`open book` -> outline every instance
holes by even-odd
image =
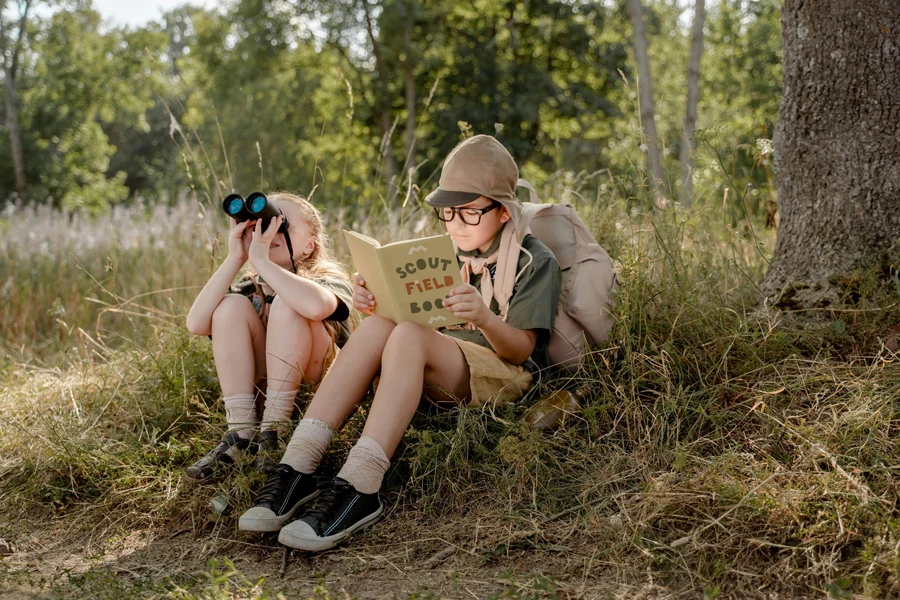
[[[449,234],[392,243],[382,246],[373,238],[345,229],[344,234],[356,267],[376,301],[375,313],[390,319],[396,323],[410,321],[437,328],[466,322],[455,316],[441,304],[450,291],[462,283],[457,259]]]

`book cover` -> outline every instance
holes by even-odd
[[[391,243],[383,246],[376,240],[356,232],[344,230],[344,234],[357,270],[366,282],[366,286],[374,295],[376,302],[375,313],[390,319],[396,323],[411,321],[435,328],[465,323],[443,307],[443,301],[450,291],[462,283],[457,259],[449,234]]]

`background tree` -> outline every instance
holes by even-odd
[[[893,0],[816,3],[787,0],[783,8],[784,68],[784,96],[775,138],[778,192],[782,213],[773,263],[761,286],[766,294],[779,296],[780,301],[812,306],[839,301],[856,271],[875,270],[885,276],[896,272],[900,255],[897,234],[900,229],[900,160],[898,156],[900,126],[900,4]]]
[[[0,4],[0,58],[4,80],[6,117],[5,121],[10,143],[15,179],[15,190],[21,194],[27,187],[24,152],[22,144],[18,105],[19,100],[16,85],[20,65],[20,57],[23,51],[28,22],[28,15],[32,2],[28,0],[17,0],[18,19],[11,20],[4,14],[8,3],[4,0]]]
[[[646,139],[646,154],[649,167],[649,175],[652,189],[656,198],[666,195],[664,191],[666,179],[663,169],[659,146],[659,140],[655,119],[656,115],[646,29],[643,18],[643,11],[640,0],[626,0],[632,23],[634,52],[639,74],[638,85],[640,104],[641,123]]]
[[[703,31],[706,15],[705,0],[695,0],[689,62],[687,73],[687,94],[684,127],[680,150],[681,182],[679,193],[679,199],[684,206],[690,206],[693,198],[692,176],[693,172],[692,157],[694,149],[694,133],[697,117],[697,109],[700,93],[700,68],[703,43]]]

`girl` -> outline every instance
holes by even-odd
[[[187,468],[186,475],[191,480],[202,481],[221,474],[226,466],[233,463],[235,450],[258,451],[257,468],[267,468],[267,454],[278,448],[277,426],[290,421],[300,383],[317,384],[349,334],[349,309],[352,293],[347,276],[331,258],[318,210],[306,200],[293,194],[279,193],[268,198],[284,213],[270,222],[264,232],[261,221],[245,221],[234,226],[228,236],[228,256],[198,295],[187,317],[187,328],[193,334],[211,336],[215,363],[224,398],[228,431],[214,449]],[[256,388],[263,378],[267,383],[265,405],[261,421],[256,408]],[[284,234],[277,231],[286,216],[289,223],[288,233],[294,250],[293,269]],[[249,260],[255,271],[232,286],[233,279]]]
[[[279,542],[303,550],[321,550],[332,547],[347,535],[374,522],[383,511],[378,492],[391,457],[417,409],[425,387],[431,399],[443,402],[459,402],[470,406],[518,399],[531,387],[537,370],[549,366],[548,344],[561,286],[560,268],[549,249],[537,239],[526,235],[519,244],[511,242],[521,205],[515,195],[519,169],[505,148],[490,136],[475,136],[460,144],[445,161],[438,189],[426,199],[457,245],[465,283],[451,291],[443,305],[470,324],[468,328],[440,332],[411,322],[396,323],[372,313],[376,300],[358,275],[354,276],[353,306],[369,315],[347,343],[315,395],[286,450],[281,463],[271,473],[252,506],[239,520],[240,529],[251,531],[279,531]],[[371,382],[380,371],[381,378],[360,439],[350,452],[342,469],[297,521],[288,522],[296,510],[317,495],[316,470],[332,438],[332,434],[363,399]],[[517,275],[505,319],[501,319],[492,284],[501,253],[514,253],[519,262],[500,262],[516,266]]]

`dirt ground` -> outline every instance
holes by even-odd
[[[334,550],[318,554],[292,552],[282,573],[285,552],[273,536],[238,538],[231,527],[208,523],[196,528],[189,523],[174,531],[134,531],[110,535],[114,528],[83,528],[61,519],[55,522],[7,524],[7,532],[15,532],[16,551],[2,560],[5,571],[29,575],[9,579],[0,594],[9,600],[59,597],[49,592],[74,576],[114,577],[118,582],[175,579],[200,581],[212,558],[229,558],[251,586],[264,577],[264,586],[292,598],[323,597],[323,583],[331,598],[356,598],[361,599],[423,597],[460,598],[512,597],[529,598],[627,598],[652,599],[702,596],[702,589],[686,585],[678,591],[657,584],[650,572],[637,578],[603,559],[603,549],[586,545],[561,545],[537,538],[494,544],[496,532],[485,531],[478,542],[472,534],[445,527],[439,532],[417,526],[418,534],[410,534],[409,520],[386,520]],[[95,586],[85,595],[97,594]]]

